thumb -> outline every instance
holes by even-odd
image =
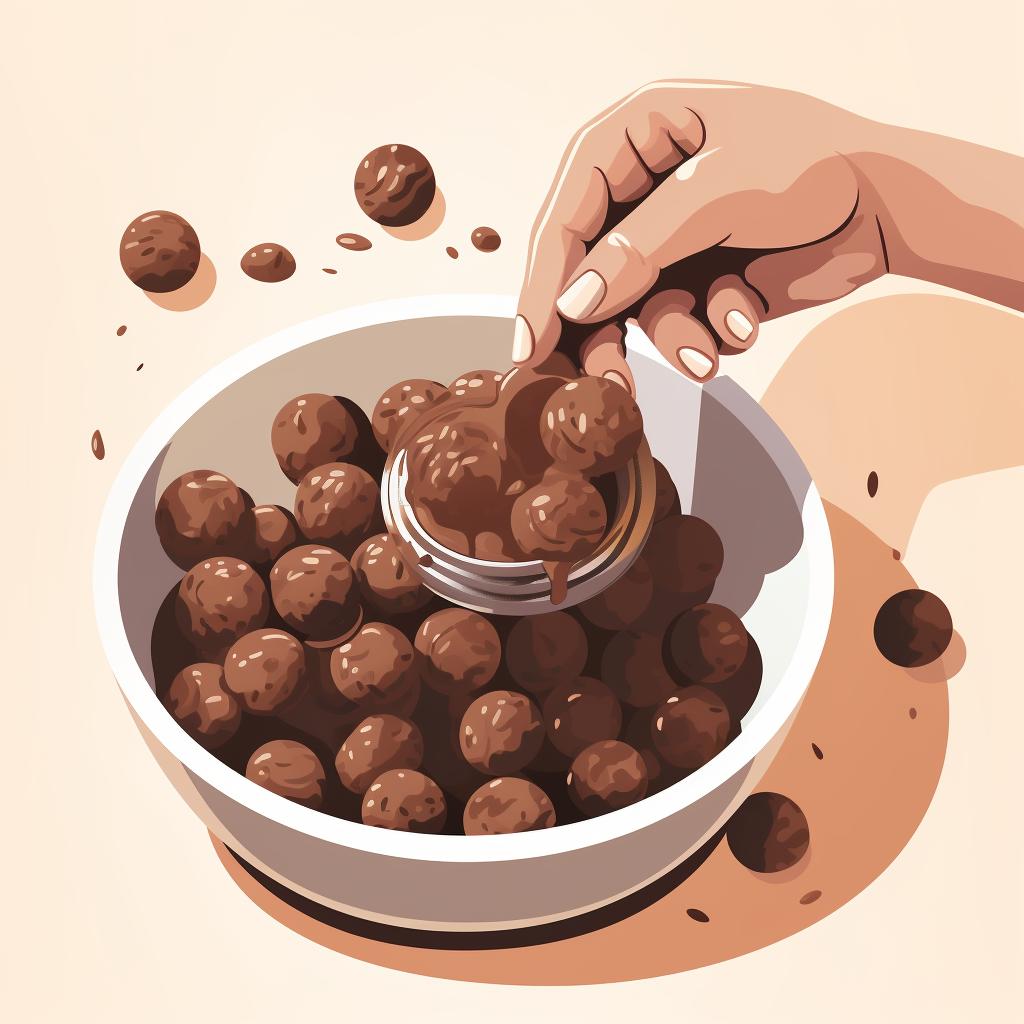
[[[724,241],[731,233],[731,197],[718,166],[723,154],[717,149],[709,149],[686,161],[593,246],[571,274],[569,283],[555,303],[564,319],[582,323],[596,323],[614,316],[648,292],[666,267]]]

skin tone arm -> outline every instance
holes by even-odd
[[[667,359],[694,380],[711,379],[722,356],[742,352],[755,343],[760,322],[838,298],[889,271],[941,283],[1024,310],[1024,159],[959,141],[874,123],[799,93],[727,83],[666,82],[644,87],[584,127],[570,145],[535,226],[515,331],[513,358],[516,363],[542,363],[566,334],[587,335],[578,355],[586,371],[633,387],[623,348],[624,322],[634,317]],[[566,324],[594,325],[593,329],[566,331]]]

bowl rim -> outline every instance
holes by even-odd
[[[232,801],[287,829],[340,847],[402,860],[482,863],[550,857],[613,841],[653,825],[708,796],[751,763],[771,742],[800,704],[823,649],[832,612],[834,571],[830,532],[817,487],[810,481],[801,512],[805,544],[809,544],[808,611],[789,665],[774,692],[744,726],[740,735],[709,763],[676,784],[633,805],[593,819],[521,834],[476,837],[406,833],[374,828],[321,813],[264,790],[220,761],[185,732],[161,704],[133,655],[120,611],[120,551],[126,520],[143,479],[180,428],[217,394],[269,361],[314,342],[351,331],[400,321],[460,317],[508,320],[510,327],[517,308],[514,296],[494,294],[437,294],[382,301],[332,312],[277,331],[212,367],[170,402],[143,433],[117,473],[101,515],[93,562],[93,597],[102,646],[126,702],[151,736],[189,772]],[[763,444],[766,437],[803,465],[785,435],[756,401],[738,386],[734,386],[746,424],[755,423]]]

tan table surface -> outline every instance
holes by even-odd
[[[592,987],[495,987],[391,972],[311,943],[265,915],[228,880],[203,830],[161,776],[132,725],[101,654],[91,602],[90,567],[97,514],[117,467],[151,417],[203,370],[272,330],[345,305],[400,295],[448,291],[511,292],[517,289],[530,221],[570,132],[637,84],[668,75],[760,81],[814,93],[869,115],[1024,153],[1024,99],[1018,51],[1024,20],[1019,4],[981,0],[952,16],[918,0],[831,10],[820,3],[685,6],[676,3],[295,5],[178,3],[165,6],[102,2],[92,5],[39,3],[6,10],[0,88],[5,140],[0,278],[4,283],[3,536],[5,839],[0,848],[5,889],[0,937],[0,1016],[13,1020],[475,1020],[660,1018],[811,1021],[1010,1019],[1024,994],[1018,723],[1024,710],[1017,643],[1024,614],[1020,400],[1024,320],[961,300],[900,299],[895,323],[872,296],[936,291],[894,279],[856,297],[840,322],[834,308],[766,328],[757,349],[727,368],[780,418],[817,475],[825,495],[901,551],[912,575],[947,601],[967,650],[966,666],[949,682],[949,739],[939,787],[922,823],[896,861],[858,897],[809,929],[737,960],[651,980]],[[125,281],[115,257],[121,230],[136,213],[159,207],[180,211],[194,223],[219,277],[210,300],[189,313],[162,310]],[[388,238],[357,212],[349,182],[363,152],[386,141],[408,141],[430,155],[447,199],[446,222],[417,243]],[[286,285],[261,287],[237,270],[243,252],[266,239],[289,245],[300,269]],[[842,373],[810,343],[789,356],[809,331],[847,335],[848,384],[817,389],[822,367]],[[480,223],[495,226],[505,241],[494,255],[475,252],[468,235]],[[333,238],[357,230],[375,238],[370,253],[343,253]],[[883,487],[869,506],[862,481],[876,467]],[[88,439],[102,429],[107,460],[94,461]]]

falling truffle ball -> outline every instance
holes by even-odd
[[[298,485],[294,506],[296,522],[307,539],[328,544],[347,555],[372,531],[379,530],[383,525],[378,484],[365,471],[354,465],[343,463],[328,463],[309,472]]]
[[[410,721],[391,714],[371,715],[360,722],[344,742],[337,755],[335,765],[341,782],[350,791],[359,794],[364,793],[379,775],[393,769],[418,769],[422,761],[424,750],[423,737],[418,727]]]
[[[717,604],[700,604],[680,615],[670,626],[665,641],[665,653],[669,668],[680,685],[698,684],[709,685],[721,683],[733,676],[744,663],[748,652],[748,633],[741,620],[730,610]]]
[[[297,544],[299,540],[299,532],[292,513],[278,505],[262,505],[252,508],[248,518],[248,551],[250,562],[259,567],[269,567],[286,551]]]
[[[902,667],[919,667],[935,661],[945,653],[953,637],[953,626],[949,608],[935,595],[924,590],[908,589],[892,596],[880,608],[874,623],[874,637],[877,648],[888,660]]]
[[[780,794],[772,792],[760,792],[748,797],[726,825],[726,838],[731,851],[738,861],[750,870],[762,873],[782,871],[795,865],[807,853],[810,843],[808,822],[800,807],[791,800]]]
[[[592,476],[614,472],[624,467],[637,452],[643,437],[643,421],[639,408],[627,390],[615,382],[602,377],[587,376],[562,385],[547,402],[542,412],[540,426],[543,443],[558,466]]]
[[[192,640],[197,649],[209,653],[220,653],[242,635],[265,625],[271,605],[261,577],[247,563],[231,558],[214,558],[198,563],[180,581],[176,603],[176,616],[183,633]]]
[[[676,686],[664,663],[662,637],[656,634],[622,631],[612,637],[605,648],[601,662],[601,678],[624,704],[637,708],[651,708],[661,704],[675,692]]]
[[[462,717],[459,736],[461,750],[467,761],[485,774],[498,775],[517,773],[529,765],[539,752],[546,736],[540,711],[526,695],[506,690],[495,690],[482,695],[472,702]]]
[[[560,684],[546,698],[543,708],[548,737],[555,748],[567,757],[574,758],[582,749],[599,740],[617,739],[622,725],[621,707],[612,690],[600,680],[582,676],[570,682]]]
[[[501,659],[501,641],[493,625],[480,614],[465,609],[449,608],[428,617],[418,629],[414,644],[420,656],[424,681],[433,689],[450,697],[469,694],[482,688],[494,677]]]
[[[655,749],[663,760],[686,773],[693,772],[708,762],[725,748],[730,738],[731,717],[725,704],[716,694],[702,687],[691,686],[680,690],[659,706],[652,719],[651,734]]]
[[[570,683],[582,674],[588,655],[588,641],[582,626],[566,612],[554,612],[549,614],[520,617],[509,632],[505,646],[505,657],[508,673],[519,686],[535,695],[544,695],[560,683]]]
[[[375,779],[366,792],[361,806],[361,818],[365,825],[401,831],[436,834],[443,830],[447,815],[447,807],[443,792],[435,782],[422,772],[410,769],[394,769],[385,772]]]
[[[386,532],[369,537],[357,548],[352,557],[352,566],[365,605],[383,614],[398,615],[417,610],[430,602],[432,595],[402,556],[392,536]]]
[[[208,749],[212,750],[223,745],[237,733],[241,720],[241,706],[236,698],[225,685],[224,672],[220,666],[212,663],[197,663],[188,666],[176,675],[171,682],[165,698],[166,707],[187,733]]]
[[[323,789],[326,777],[323,767],[315,754],[306,746],[296,741],[280,739],[271,741],[258,748],[250,757],[245,770],[245,777],[265,789],[311,808],[319,808],[323,800]]]
[[[511,515],[511,526],[513,537],[526,556],[545,560],[575,562],[596,550],[604,536],[607,526],[607,510],[599,492],[583,477],[551,471],[540,483],[524,491],[515,501]]]
[[[209,470],[195,470],[184,474],[173,481],[165,488],[157,504],[155,519],[157,534],[166,553],[181,568],[188,569],[201,560],[220,555],[245,556],[247,542],[245,522],[251,504],[247,495],[222,473]]]
[[[305,637],[318,641],[347,638],[356,627],[362,614],[350,564],[340,553],[333,549],[318,545],[303,545],[289,550],[276,562],[270,573],[270,586],[274,605],[283,620]]]
[[[518,833],[552,827],[556,824],[554,807],[546,793],[539,787],[526,779],[514,777],[504,777],[487,781],[472,794],[466,804],[463,817],[464,832],[468,836],[492,835]]]
[[[366,624],[348,641],[333,650],[330,657],[330,676],[339,693],[354,704],[368,712],[394,708],[400,705],[403,710],[409,709],[410,698],[419,694],[420,678],[412,643],[395,627],[383,623],[372,622]]]
[[[390,451],[399,432],[406,429],[448,394],[448,389],[438,382],[424,379],[409,379],[394,384],[383,393],[374,408],[371,418],[373,432],[380,446],[386,451]]]
[[[121,240],[120,255],[121,266],[133,284],[145,291],[153,293],[169,293],[181,288],[193,278],[198,268],[201,256],[199,239],[193,227],[179,215],[166,211],[152,211],[136,217],[126,229]]]
[[[424,155],[413,147],[401,144],[379,146],[367,154],[357,167],[354,180],[354,190],[358,206],[369,218],[382,225],[396,227],[409,225],[421,218],[431,205],[436,191],[436,183],[433,169]]]
[[[271,431],[271,444],[281,469],[293,483],[298,484],[305,475],[318,467],[333,462],[344,462],[355,451],[360,440],[358,423],[342,399],[324,394],[305,394],[296,397],[283,406],[274,419]]]
[[[305,654],[302,644],[294,637],[283,631],[262,629],[246,634],[234,643],[227,654],[224,670],[226,686],[244,703],[247,710],[255,714],[266,715],[273,714],[292,699],[305,681]]]
[[[648,786],[647,768],[641,755],[627,743],[617,740],[603,740],[594,743],[584,749],[574,758],[568,778],[569,792],[574,802],[585,816],[594,817],[635,803],[646,795]]]
[[[652,574],[656,598],[670,603],[677,611],[705,601],[709,598],[724,561],[724,549],[718,533],[706,522],[695,516],[678,514],[668,516],[655,524],[643,552]]]
[[[653,577],[649,566],[643,556],[638,556],[622,576],[594,597],[583,602],[578,606],[581,614],[595,626],[610,631],[626,630],[645,613],[652,600],[653,592]]]

